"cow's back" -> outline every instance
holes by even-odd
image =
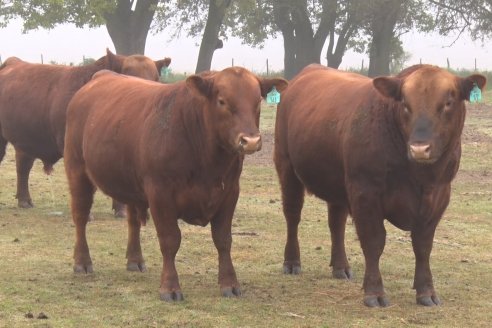
[[[145,170],[141,165],[152,165],[152,161],[162,161],[162,156],[172,156],[169,150],[170,143],[167,137],[171,125],[175,127],[180,125],[170,121],[179,119],[172,111],[175,99],[166,95],[186,89],[184,83],[168,85],[138,79],[140,83],[132,83],[138,78],[121,76],[110,72],[98,72],[94,78],[76,93],[69,105],[67,112],[67,131],[65,152],[70,151],[83,160],[89,175],[102,190],[123,202],[133,200],[136,194],[126,195],[127,190],[141,190],[142,180],[141,172]],[[168,115],[162,115],[162,108],[169,111]],[[171,102],[167,107],[162,101]],[[111,186],[111,191],[106,190],[105,186]],[[118,189],[121,194],[114,194]]]
[[[344,146],[347,142],[354,118],[370,108],[370,97],[374,92],[370,79],[362,76],[316,65],[310,65],[290,82],[289,86],[282,96],[277,115],[275,143],[275,154],[276,160],[289,159],[301,179],[308,190],[321,198],[332,202],[345,201],[344,180],[345,173],[343,156],[345,151]],[[356,94],[358,99],[353,99]]]

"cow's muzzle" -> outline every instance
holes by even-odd
[[[409,154],[411,158],[417,162],[426,163],[430,163],[435,161],[431,158],[431,151],[432,149],[431,144],[427,143],[413,143],[409,144]]]
[[[240,134],[238,138],[238,148],[240,152],[247,154],[251,154],[255,152],[260,150],[262,146],[262,142],[261,137],[260,135],[252,137],[250,137],[244,134]]]

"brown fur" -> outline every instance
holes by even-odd
[[[158,81],[158,70],[164,63],[170,63],[169,59],[155,63],[145,56],[123,56],[115,55],[108,50],[106,55],[88,66],[74,67],[58,65],[31,64],[14,57],[7,59],[0,69],[0,162],[4,156],[7,143],[10,142],[14,147],[16,152],[17,178],[17,199],[20,207],[32,207],[32,202],[29,191],[28,184],[29,173],[36,158],[43,161],[46,172],[50,172],[53,164],[57,162],[62,156],[65,125],[65,117],[67,105],[74,93],[90,80],[94,73],[103,69],[107,69],[152,79]]]
[[[140,224],[145,221],[143,217],[149,207],[156,228],[164,260],[160,289],[161,298],[169,301],[183,299],[174,262],[181,240],[178,219],[201,226],[211,223],[212,236],[219,255],[219,283],[224,296],[233,296],[241,294],[230,256],[232,218],[239,193],[239,182],[244,156],[243,151],[252,145],[239,142],[259,136],[260,99],[265,96],[261,87],[270,90],[274,84],[281,92],[288,82],[281,79],[260,79],[247,70],[240,68],[230,68],[219,72],[191,76],[184,82],[164,85],[109,73],[100,72],[72,98],[68,111],[65,144],[65,165],[71,193],[73,218],[76,226],[77,236],[74,255],[76,272],[92,272],[92,265],[86,240],[85,229],[95,188],[128,205],[129,220],[128,269],[145,270],[139,239]],[[255,149],[260,149],[257,141]]]
[[[465,117],[465,100],[474,82],[482,89],[486,79],[481,75],[459,78],[437,67],[420,65],[407,69],[397,76],[372,79],[359,75],[313,65],[302,71],[290,84],[284,93],[278,110],[275,135],[275,162],[282,190],[283,208],[287,223],[288,235],[285,250],[284,269],[286,273],[298,273],[300,269],[300,256],[297,232],[305,189],[328,203],[330,228],[332,240],[331,267],[336,278],[350,278],[352,274],[345,252],[344,237],[346,219],[349,212],[353,218],[365,257],[366,269],[364,278],[365,304],[369,306],[384,306],[388,304],[379,269],[379,261],[385,242],[384,218],[403,230],[411,231],[416,260],[414,286],[419,304],[432,305],[441,303],[434,289],[429,263],[434,231],[450,199],[450,184],[458,170],[461,151],[460,139]]]

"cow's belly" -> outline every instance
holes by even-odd
[[[216,216],[222,205],[226,195],[229,191],[223,189],[221,184],[213,187],[195,186],[183,190],[177,194],[176,201],[179,218],[190,224],[202,226],[205,226]]]
[[[15,148],[20,150],[32,157],[40,159],[45,162],[53,164],[59,160],[62,156],[62,155],[58,148],[54,138],[45,130],[35,131],[37,130],[26,130],[21,127],[7,129],[2,127],[3,137],[11,143]]]
[[[291,154],[291,159],[296,175],[301,181],[308,192],[329,203],[346,204],[347,202],[346,190],[344,182],[344,172],[340,161],[332,155],[333,152],[324,150],[314,152],[306,151],[300,147]]]

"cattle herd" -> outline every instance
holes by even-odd
[[[161,68],[170,65],[170,58],[156,61],[140,55],[126,56],[115,55],[108,50],[106,55],[90,65],[79,67],[27,63],[12,56],[0,68],[0,162],[5,155],[7,143],[11,143],[15,150],[18,207],[33,207],[28,187],[29,174],[35,159],[42,160],[46,173],[63,156],[70,191],[72,217],[75,224],[74,272],[91,273],[93,268],[85,233],[96,188],[112,197],[115,214],[128,219],[127,270],[144,272],[146,268],[140,244],[140,229],[152,215],[163,258],[163,266],[159,291],[161,300],[178,301],[184,299],[174,261],[182,240],[178,219],[194,225],[211,225],[212,237],[218,252],[220,293],[226,297],[240,296],[241,291],[231,258],[231,228],[233,215],[239,195],[239,181],[245,155],[260,151],[262,143],[259,127],[261,101],[274,86],[282,95],[276,114],[274,161],[280,184],[287,234],[284,257],[284,274],[299,274],[301,270],[300,249],[297,234],[306,191],[327,202],[332,245],[331,264],[334,278],[351,279],[352,272],[346,256],[344,238],[347,216],[352,216],[365,258],[364,304],[370,307],[383,307],[389,305],[379,268],[379,260],[384,248],[386,235],[384,219],[410,233],[415,257],[414,287],[418,305],[433,306],[441,303],[434,287],[429,261],[435,230],[450,200],[450,185],[458,170],[461,153],[461,135],[466,114],[465,103],[474,87],[484,88],[487,79],[478,73],[463,79],[430,64],[411,66],[395,76],[371,78],[318,65],[309,65],[289,82],[281,78],[262,78],[243,68],[235,67],[190,76],[184,81],[168,84],[157,83]]]

